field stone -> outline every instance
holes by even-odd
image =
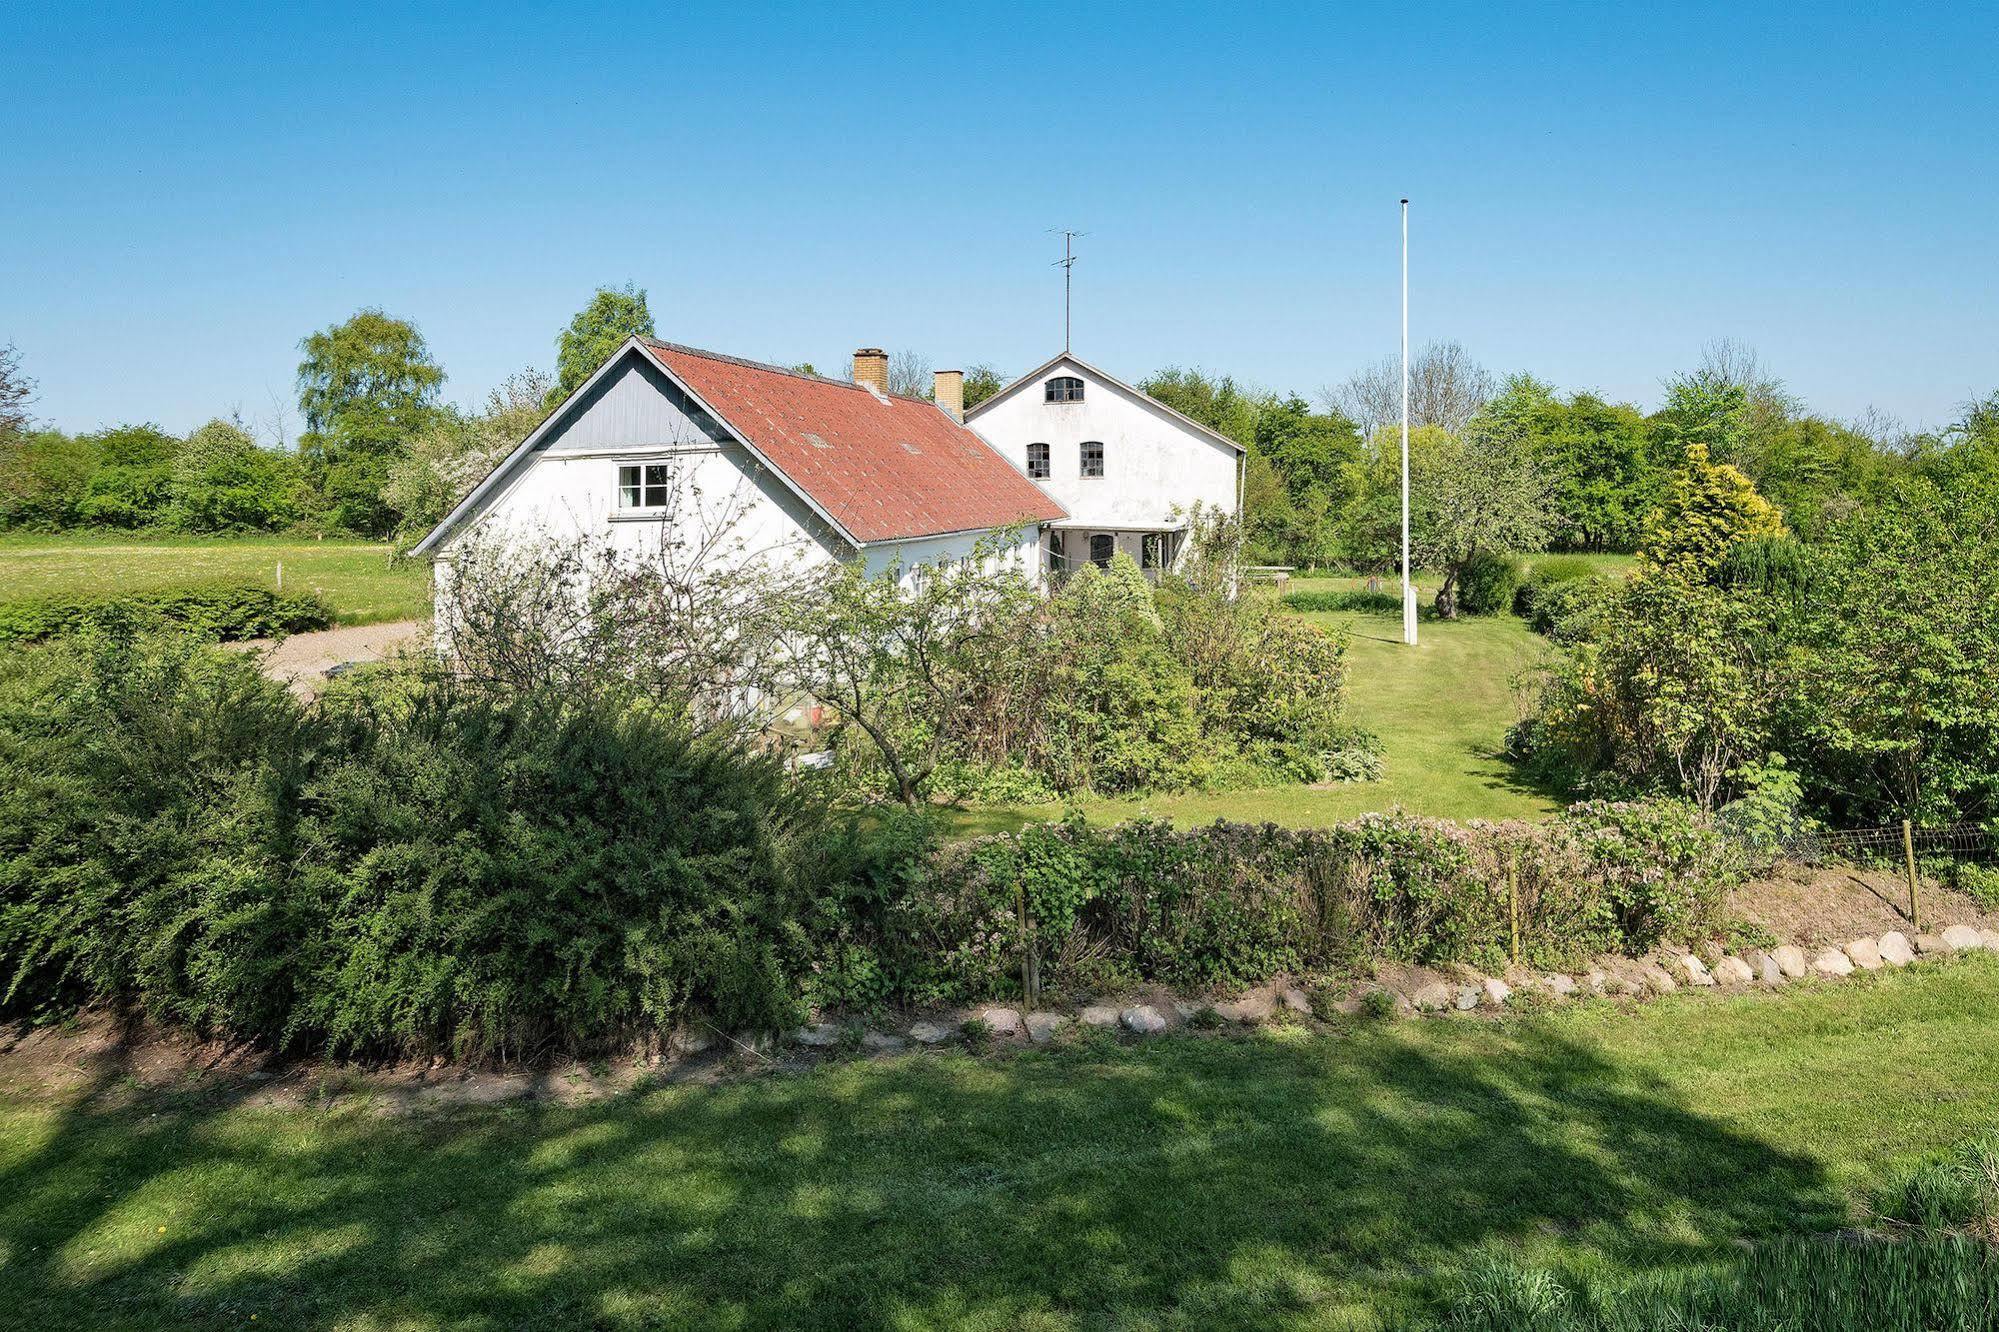
[[[872,1053],[892,1053],[901,1051],[907,1046],[904,1038],[890,1034],[870,1031],[863,1034],[861,1041],[862,1048]]]
[[[1869,971],[1880,970],[1885,965],[1877,943],[1872,939],[1863,937],[1849,942],[1844,949],[1847,955],[1856,966]]]
[[[1455,1006],[1458,1011],[1470,1011],[1476,1009],[1480,1001],[1480,988],[1470,985],[1463,985],[1458,988],[1455,998]]]
[[[1419,1011],[1433,1012],[1446,1010],[1452,1006],[1454,998],[1450,987],[1439,981],[1432,981],[1419,986],[1408,996],[1411,1005]]]
[[[1557,998],[1570,998],[1577,992],[1579,987],[1573,978],[1567,974],[1555,973],[1544,977],[1541,982],[1544,988]]]
[[[1612,992],[1612,978],[1603,970],[1593,968],[1585,974],[1582,982],[1583,986],[1593,993],[1601,995]]]
[[[1065,1015],[1047,1012],[1035,1012],[1026,1016],[1025,1023],[1030,1040],[1035,1043],[1047,1043],[1069,1020]]]
[[[832,1047],[839,1039],[839,1028],[831,1024],[822,1023],[799,1028],[792,1033],[792,1039],[799,1044],[816,1048]]]
[[[1976,929],[1967,925],[1957,924],[1949,926],[1943,931],[1942,939],[1951,949],[1960,951],[1981,949],[1985,946]]]
[[[1756,973],[1743,958],[1730,955],[1720,959],[1714,969],[1715,978],[1723,984],[1752,984],[1756,979]]]
[[[1303,990],[1296,987],[1288,987],[1282,991],[1283,1003],[1295,1013],[1309,1014],[1311,1008],[1309,998]]]
[[[1877,949],[1883,962],[1896,967],[1905,966],[1915,960],[1915,952],[1907,937],[1899,931],[1892,931],[1881,936],[1877,943]]]
[[[952,1034],[951,1030],[939,1024],[927,1022],[919,1022],[910,1026],[908,1034],[910,1039],[925,1045],[935,1045],[948,1040]]]
[[[1677,990],[1678,984],[1667,970],[1656,963],[1642,963],[1639,969],[1647,989],[1660,994],[1671,994]]]
[[[1759,982],[1770,985],[1780,985],[1785,982],[1786,976],[1782,966],[1770,953],[1759,950],[1750,954],[1746,960]]]
[[[1018,1035],[1022,1029],[1022,1016],[1016,1009],[1000,1007],[982,1009],[977,1016],[985,1022],[993,1036],[1006,1037]]]
[[[1803,950],[1795,945],[1782,945],[1772,951],[1771,957],[1778,965],[1783,975],[1792,978],[1803,977],[1807,971],[1807,962]]]
[[[712,1048],[717,1043],[713,1032],[705,1028],[696,1029],[682,1028],[675,1031],[668,1041],[668,1051],[674,1055],[685,1056],[700,1054]]]
[[[1716,984],[1715,978],[1699,957],[1692,954],[1687,954],[1678,959],[1688,981],[1695,986],[1710,987]]]
[[[1274,1012],[1275,1002],[1268,993],[1252,993],[1240,999],[1216,1005],[1216,1011],[1224,1017],[1237,1022],[1251,1024],[1268,1020]]]
[[[1101,1005],[1094,1005],[1083,1008],[1079,1015],[1079,1020],[1085,1025],[1095,1027],[1113,1027],[1119,1022],[1119,1010],[1113,1007]]]
[[[1512,987],[1503,980],[1496,978],[1488,978],[1481,982],[1480,989],[1483,1000],[1486,1004],[1496,1008],[1505,1006],[1512,994]]]
[[[1923,956],[1952,952],[1951,946],[1940,936],[1928,933],[1919,933],[1913,942],[1916,952]]]
[[[1854,970],[1854,965],[1844,952],[1836,948],[1827,948],[1819,953],[1813,960],[1812,969],[1822,975],[1841,977],[1850,975]]]
[[[1120,1020],[1127,1029],[1139,1034],[1154,1034],[1164,1030],[1168,1024],[1166,1019],[1152,1005],[1140,1005],[1124,1009],[1120,1016]]]
[[[1999,951],[1999,932],[1988,929],[1979,929],[1978,934],[1982,945],[1986,950]]]

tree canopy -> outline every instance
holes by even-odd
[[[554,383],[547,389],[545,404],[551,408],[579,388],[611,354],[631,336],[654,337],[655,329],[645,290],[628,283],[622,288],[599,287],[585,307],[577,312],[557,338],[557,371]]]

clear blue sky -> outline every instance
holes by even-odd
[[[1396,344],[1396,198],[1413,197],[1415,341],[1457,337],[1487,364],[1654,405],[1660,380],[1723,335],[1745,341],[1819,410],[1845,417],[1874,404],[1920,426],[1944,422],[1967,396],[1999,387],[1999,9],[1984,6],[1640,6],[949,7],[576,6],[364,7],[27,4],[0,27],[0,331],[41,385],[38,414],[72,430],[150,418],[178,431],[233,408],[258,417],[291,394],[298,338],[370,304],[418,322],[463,402],[525,364],[553,365],[553,335],[599,283],[644,285],[663,336],[753,357],[840,366],[855,345],[919,349],[940,366],[988,361],[1019,372],[1060,348],[1059,225],[1088,230],[1076,271],[1076,350],[1119,374],[1193,363],[1308,394]]]

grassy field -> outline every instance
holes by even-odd
[[[341,624],[364,624],[415,618],[429,614],[429,567],[418,562],[391,567],[387,544],[345,540],[307,540],[272,537],[187,537],[64,534],[55,536],[0,535],[0,600],[69,594],[144,589],[195,582],[220,581],[274,586],[281,563],[285,589],[317,591],[332,605]]]
[[[1424,619],[1413,652],[1401,643],[1401,621],[1395,614],[1309,613],[1302,617],[1349,635],[1351,715],[1382,738],[1385,776],[1377,782],[1178,794],[1123,800],[1088,800],[1079,806],[1091,820],[1113,822],[1146,814],[1193,825],[1218,819],[1315,827],[1398,807],[1415,814],[1458,819],[1541,818],[1557,808],[1551,796],[1525,782],[1501,754],[1505,732],[1520,717],[1514,682],[1546,652],[1546,644],[1514,616],[1467,618],[1452,622]],[[962,834],[1001,831],[1061,815],[1062,805],[951,810],[950,827]],[[1299,579],[1292,590],[1360,587],[1357,579]],[[1426,606],[1435,586],[1419,579]]]
[[[359,1106],[253,1107],[248,1087],[188,1080],[171,1091],[139,1091],[113,1072],[60,1103],[0,1085],[0,1326],[15,1328],[241,1327],[375,1329],[579,1327],[1378,1328],[1436,1310],[1464,1264],[1497,1253],[1585,1285],[1666,1274],[1734,1253],[1736,1241],[1824,1233],[1852,1224],[1895,1170],[1991,1126],[1999,1059],[1999,963],[1978,956],[1826,987],[1802,984],[1776,995],[1667,999],[1632,1010],[1598,1003],[1496,1022],[1468,1018],[1229,1036],[1173,1035],[1138,1047],[1099,1042],[991,1058],[927,1054],[702,1086],[649,1089],[587,1107],[481,1106],[396,1118]]]

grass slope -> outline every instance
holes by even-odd
[[[239,1087],[134,1094],[114,1077],[59,1105],[0,1087],[0,1327],[272,1327],[377,1329],[582,1327],[1375,1328],[1436,1311],[1462,1266],[1495,1252],[1577,1280],[1646,1279],[1730,1254],[1735,1242],[1843,1227],[1883,1173],[1990,1126],[1999,1048],[1999,962],[1978,958],[1770,995],[1660,1001],[1632,1011],[1586,1004],[1529,1018],[1364,1024],[1337,1035],[1178,1036],[1131,1048],[1102,1043],[994,1059],[922,1055],[708,1087],[662,1088],[585,1108],[482,1107],[397,1121],[358,1109],[252,1108]]]
[[[429,568],[417,562],[391,568],[387,544],[347,540],[306,540],[278,537],[169,537],[150,534],[64,535],[55,537],[16,535],[0,536],[0,600],[132,590],[214,581],[273,586],[281,562],[286,590],[316,590],[329,602],[341,624],[364,624],[418,618],[429,613]]]

